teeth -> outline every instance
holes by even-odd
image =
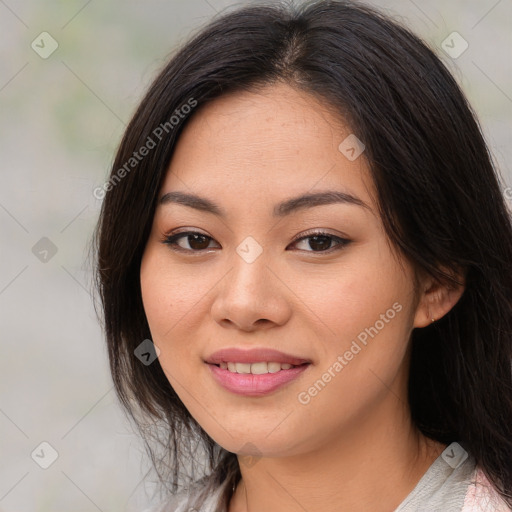
[[[251,373],[256,375],[270,373],[275,373],[281,370],[286,370],[295,366],[288,363],[268,362],[245,363],[221,362],[219,366],[222,369],[228,370],[234,373],[248,374]]]
[[[251,373],[251,364],[249,363],[235,363],[236,368],[236,372],[239,373],[243,374],[247,374]]]
[[[276,362],[269,362],[268,364],[267,362],[268,372],[271,373],[275,373],[281,370],[281,364]]]
[[[255,374],[263,374],[268,373],[268,364],[265,362],[260,362],[256,363],[249,364],[250,368],[250,373]],[[237,363],[237,367],[238,369],[238,365]]]

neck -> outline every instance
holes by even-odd
[[[373,419],[365,421],[358,420],[352,427],[344,428],[342,433],[309,451],[287,457],[273,458],[264,457],[251,467],[240,465],[242,478],[230,503],[229,512],[255,512],[263,510],[270,512],[303,512],[307,510],[321,510],[325,512],[348,510],[354,512],[395,510],[413,489],[423,475],[446,446],[426,438],[412,426],[407,409],[391,392],[386,400],[394,401],[395,415],[389,415],[390,404],[381,404],[382,415],[371,414]]]

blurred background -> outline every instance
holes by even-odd
[[[87,259],[90,241],[101,203],[92,193],[105,182],[122,132],[152,79],[180,44],[218,13],[250,2],[231,2],[227,0],[113,0],[105,3],[98,0],[0,0],[0,333],[0,512],[35,512],[141,511],[151,503],[153,482],[144,478],[149,468],[142,446],[121,410],[114,393],[102,334],[92,305],[91,262]],[[417,32],[449,66],[475,110],[502,177],[504,194],[512,203],[512,170],[512,57],[512,2],[505,0],[368,0]]]

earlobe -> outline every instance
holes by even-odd
[[[465,277],[459,274],[457,278],[460,284],[443,284],[436,280],[430,275],[424,283],[422,294],[419,301],[414,319],[413,327],[417,327],[421,328],[433,324],[447,314],[456,304],[464,292],[465,286]]]

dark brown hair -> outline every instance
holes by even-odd
[[[475,117],[457,83],[434,52],[407,29],[372,8],[351,1],[315,1],[296,6],[278,4],[244,7],[217,17],[191,39],[167,63],[148,90],[125,131],[112,168],[111,179],[124,167],[126,172],[107,188],[95,237],[97,256],[97,278],[112,377],[120,400],[141,431],[160,478],[175,491],[181,481],[183,462],[196,460],[196,447],[206,451],[212,487],[227,479],[237,482],[240,476],[236,455],[219,447],[193,419],[169,383],[158,361],[146,366],[133,353],[142,341],[151,337],[143,307],[139,279],[141,257],[151,228],[158,193],[183,126],[205,103],[226,93],[284,81],[325,101],[366,145],[365,153],[378,194],[379,209],[389,240],[416,268],[446,283],[454,283],[450,272],[466,268],[466,288],[459,302],[439,322],[412,332],[409,401],[413,421],[424,435],[443,443],[458,442],[472,455],[499,492],[512,504],[512,228],[497,173]],[[151,139],[156,145],[131,167],[126,164]],[[155,134],[157,127],[168,127],[159,139]],[[183,116],[185,104],[198,106]]]

